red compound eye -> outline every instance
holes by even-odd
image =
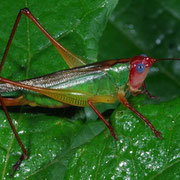
[[[129,79],[130,90],[133,92],[137,92],[138,90],[142,85],[148,73],[149,69],[151,66],[153,62],[152,59],[144,55],[140,55],[142,56],[137,56],[133,57],[130,64],[130,68]]]

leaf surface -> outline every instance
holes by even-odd
[[[169,179],[178,179],[180,175],[178,170],[179,164],[179,124],[180,116],[179,111],[180,103],[179,62],[161,62],[153,67],[147,79],[147,88],[152,94],[160,97],[162,102],[150,101],[142,95],[128,99],[132,105],[150,120],[157,129],[163,133],[164,141],[157,139],[145,124],[132,113],[121,105],[111,113],[105,113],[106,117],[110,120],[118,135],[118,141],[114,141],[109,132],[99,120],[85,122],[86,118],[83,109],[72,107],[65,109],[52,109],[24,107],[20,108],[8,108],[22,140],[29,153],[29,159],[23,162],[20,171],[15,174],[15,179],[51,179],[161,179],[165,177]],[[179,48],[179,5],[176,1],[160,1],[156,0],[143,2],[139,1],[119,1],[118,6],[116,0],[76,1],[72,0],[66,1],[25,1],[17,2],[10,0],[1,2],[0,10],[1,14],[0,23],[0,53],[2,54],[19,9],[27,6],[47,31],[67,48],[76,54],[85,58],[90,62],[94,62],[98,59],[111,59],[129,57],[145,53],[150,56],[158,58],[180,57]],[[37,28],[27,18],[22,17],[2,73],[3,77],[15,80],[20,80],[39,76],[68,68],[56,50]],[[8,179],[13,165],[18,159],[21,153],[20,149],[13,135],[3,111],[0,112],[0,175],[1,179]],[[111,16],[104,34],[103,33],[110,15],[116,5],[116,9]]]

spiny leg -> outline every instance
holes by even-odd
[[[85,65],[88,63],[85,61],[86,60],[79,57],[64,47],[55,40],[41,25],[33,15],[28,8],[23,8],[25,9],[20,10],[20,14],[21,13],[25,15],[30,19],[32,20],[32,21],[41,31],[51,42],[59,52],[62,56],[66,62],[69,66],[71,68],[79,66]]]
[[[142,86],[143,90],[142,93],[146,94],[150,99],[155,99],[159,100],[159,97],[155,96],[152,96],[146,88],[145,81]]]
[[[15,23],[10,37],[9,40],[7,47],[6,48],[8,53],[8,51],[9,47],[13,38],[15,32],[18,24],[20,20],[22,14],[23,14],[29,18],[40,30],[51,42],[59,52],[61,54],[65,61],[68,65],[71,68],[79,66],[85,65],[87,64],[86,60],[83,59],[79,57],[64,47],[55,40],[41,25],[33,15],[28,8],[23,8],[25,9],[21,9],[18,15]]]
[[[59,52],[62,56],[66,62],[71,68],[79,66],[86,65],[87,63],[85,60],[79,57],[64,47],[55,40],[41,25],[33,15],[28,8],[23,8],[25,9],[21,9],[19,12],[14,25],[7,45],[3,56],[1,65],[0,66],[0,72],[5,61],[7,55],[13,38],[18,25],[21,17],[22,15],[23,14],[29,18],[41,31],[51,42]]]
[[[88,103],[90,106],[98,116],[105,124],[111,133],[115,140],[119,139],[118,138],[115,132],[114,133],[114,129],[112,127],[101,114],[95,107],[92,103],[92,101],[90,100],[88,100]]]
[[[17,141],[18,141],[19,144],[23,153],[19,159],[13,167],[13,169],[11,175],[12,177],[13,175],[17,169],[18,171],[23,160],[27,159],[27,152],[17,132],[10,116],[7,109],[2,96],[0,94],[0,99],[1,105],[5,113],[11,127],[11,129],[12,129]],[[0,74],[1,72],[6,59],[11,43],[15,33],[17,27],[21,16],[21,13],[19,13],[17,17],[14,25],[9,39],[5,50],[3,56],[0,66]]]
[[[159,138],[163,139],[161,135],[161,132],[157,131],[155,128],[147,118],[146,118],[140,113],[130,105],[126,99],[123,94],[118,94],[119,99],[122,104],[128,108],[143,120],[150,128],[154,133],[157,138]]]
[[[19,159],[13,167],[13,169],[11,175],[12,177],[14,173],[16,170],[19,170],[21,163],[23,160],[27,159],[27,152],[17,132],[13,123],[6,107],[3,99],[1,95],[0,94],[0,99],[1,105],[5,113],[7,118],[12,130],[13,130],[13,132],[20,146],[23,153]]]

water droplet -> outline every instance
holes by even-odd
[[[158,46],[161,42],[161,40],[160,39],[156,39],[156,41],[155,41]]]
[[[39,152],[38,156],[42,157],[42,156]]]
[[[177,45],[177,50],[180,51],[180,44]]]
[[[25,132],[22,130],[17,133],[19,134],[23,134]]]

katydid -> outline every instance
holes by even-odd
[[[65,107],[69,105],[83,107],[90,106],[101,120],[105,123],[105,124],[116,141],[118,138],[112,127],[95,107],[96,104],[101,103],[114,103],[119,100],[122,104],[133,112],[143,120],[151,129],[157,138],[162,138],[161,133],[155,129],[155,127],[140,113],[130,105],[125,96],[129,91],[133,96],[143,92],[151,98],[153,98],[147,90],[144,82],[149,70],[153,63],[159,61],[159,60],[148,57],[146,55],[136,56],[132,58],[112,60],[105,61],[88,65],[86,61],[72,53],[60,44],[43,28],[32,14],[26,7],[19,12],[3,56],[0,68],[0,73],[3,66],[14,35],[22,14],[26,15],[42,32],[52,43],[62,56],[71,69],[68,69],[43,76],[31,79],[15,82],[0,76],[0,102],[14,133],[17,140],[23,152],[20,158],[13,167],[12,176],[19,168],[22,161],[28,158],[27,152],[22,142],[19,137],[8,112],[6,106],[23,106],[21,105],[39,106],[53,108]],[[173,60],[171,59],[160,59],[163,60]],[[41,102],[37,101],[41,97]],[[15,92],[16,96],[11,95]]]

